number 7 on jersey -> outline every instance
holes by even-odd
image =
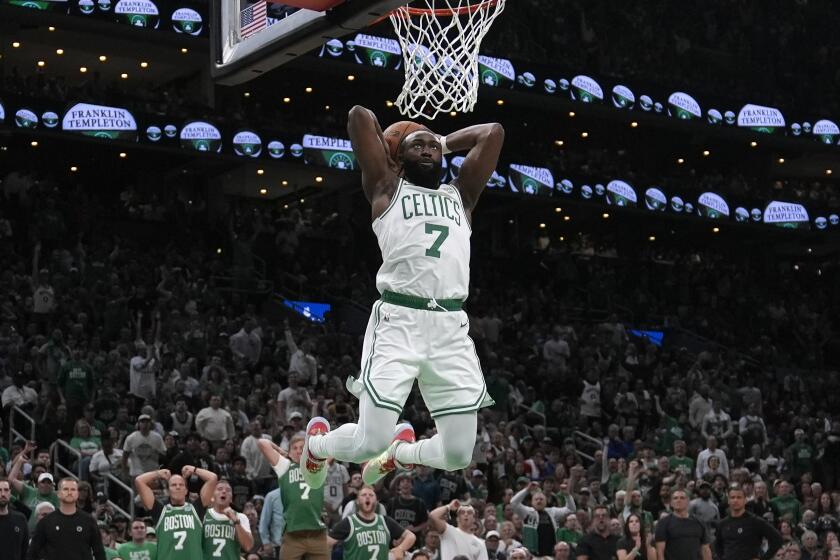
[[[441,257],[440,248],[443,243],[447,238],[449,234],[449,228],[448,226],[426,223],[425,226],[425,233],[431,235],[437,233],[437,237],[429,248],[425,251],[425,255],[430,257],[439,258]]]

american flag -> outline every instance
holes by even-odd
[[[249,6],[240,13],[240,37],[243,39],[247,38],[265,28],[267,24],[267,2],[263,0]]]

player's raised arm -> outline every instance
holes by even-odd
[[[387,147],[382,130],[374,113],[365,107],[356,104],[350,111],[348,117],[348,132],[355,155],[359,162],[362,173],[362,185],[366,197],[373,207],[376,214],[377,199],[388,195],[395,185],[396,173],[393,162],[388,154]]]
[[[500,123],[487,123],[489,124],[475,125],[462,129],[446,136],[443,142],[448,150],[453,152],[465,150],[469,150],[455,182],[460,191],[464,204],[469,212],[473,210],[483,190],[496,168],[504,139],[504,129]]]

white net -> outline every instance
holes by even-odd
[[[503,11],[506,0],[423,0],[396,10],[389,16],[401,43],[404,61],[405,83],[396,103],[401,113],[410,118],[422,117],[431,120],[443,112],[470,112],[477,100],[479,82],[478,61],[479,48],[494,19]]]

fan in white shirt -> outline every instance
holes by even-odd
[[[451,560],[457,556],[464,556],[470,560],[488,560],[487,550],[484,541],[474,535],[473,530],[476,525],[475,520],[475,512],[472,506],[462,506],[458,500],[454,500],[448,504],[437,508],[430,513],[429,518],[430,528],[440,533],[441,545],[440,560]],[[447,519],[451,511],[457,511],[457,527],[450,526]]]

